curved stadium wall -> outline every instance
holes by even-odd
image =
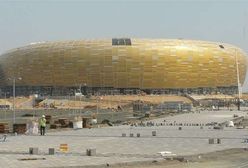
[[[174,90],[187,89],[212,88],[235,88],[237,85],[237,65],[239,70],[240,83],[244,82],[247,66],[245,53],[240,49],[234,46],[227,44],[210,42],[186,40],[144,39],[139,39],[118,38],[114,39],[92,40],[65,41],[53,42],[43,42],[35,43],[8,51],[0,56],[0,68],[1,86],[2,90],[11,90],[12,84],[12,80],[7,80],[15,78],[22,77],[22,81],[16,81],[16,87],[24,92],[42,92],[42,90],[58,88],[65,94],[62,90],[68,90],[68,88],[75,88],[81,85],[86,85],[90,88],[133,89],[150,90],[163,90],[170,89]]]

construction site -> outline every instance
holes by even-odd
[[[248,155],[247,150],[248,136],[247,138],[248,120],[247,94],[243,94],[240,100],[240,110],[238,110],[237,101],[238,95],[225,95],[221,94],[203,95],[152,95],[141,94],[137,95],[110,95],[88,96],[76,95],[72,97],[43,97],[35,95],[27,97],[11,97],[0,100],[0,137],[0,155],[4,156],[0,163],[0,167],[11,162],[14,167],[18,165],[24,167],[40,167],[41,162],[46,167],[68,167],[78,166],[83,167],[135,167],[152,167],[157,168],[166,166],[170,167],[207,166],[214,157],[219,157],[211,164],[218,164],[223,167],[230,165],[236,166],[247,165],[247,161],[241,161],[243,157]],[[43,114],[46,118],[46,136],[39,136],[39,120]],[[228,162],[218,156],[226,152],[234,158],[241,159],[240,162]]]
[[[83,128],[89,128],[101,124],[111,126],[115,124],[132,123],[138,121],[143,121],[159,117],[188,113],[197,110],[201,110],[217,111],[221,109],[226,109],[231,111],[237,109],[237,96],[223,95],[222,94],[216,95],[149,95],[142,94],[138,95],[105,95],[88,97],[81,95],[80,96],[76,95],[72,97],[62,97],[46,98],[35,95],[27,97],[15,97],[15,101],[12,97],[4,99],[0,99],[0,116],[2,124],[0,132],[3,133],[14,132],[24,134],[27,130],[26,123],[33,122],[37,122],[42,115],[45,115],[47,120],[48,128],[52,129],[69,128],[73,128],[73,124],[78,120],[83,121]],[[242,106],[245,107],[248,105],[247,100],[248,96],[243,95],[242,100]],[[18,129],[19,125],[23,129]],[[13,123],[15,126],[16,130],[14,130]]]
[[[248,94],[237,95],[211,94],[200,95],[198,94],[150,95],[143,93],[134,95],[90,95],[76,94],[72,96],[62,96],[46,97],[37,95],[10,97],[0,100],[0,157],[0,168],[7,164],[13,167],[66,167],[70,168],[79,167],[86,168],[109,167],[136,168],[142,167],[156,168],[169,167],[173,168],[190,167],[196,168],[203,167],[244,167],[248,165],[246,158],[248,154]],[[39,136],[39,120],[43,114],[46,119],[46,136]]]
[[[170,168],[248,168],[248,54],[248,1],[240,0],[220,0],[212,1],[178,0],[174,1],[168,0],[52,0],[0,0],[0,164],[0,168]]]
[[[32,43],[28,45],[7,51],[0,56],[0,154],[0,168],[7,164],[14,168],[19,167],[141,167],[181,167],[185,166],[200,167],[222,152],[228,151],[234,158],[237,151],[241,154],[246,156],[248,140],[247,134],[248,124],[248,95],[241,92],[247,69],[246,54],[239,48],[229,44],[214,42],[178,39],[153,39],[113,38],[111,39],[59,41]],[[234,167],[247,165],[248,161],[242,161],[243,157],[237,157],[241,162],[224,162],[225,158],[220,158],[215,162],[224,167],[229,164]]]

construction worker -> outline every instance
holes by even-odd
[[[45,135],[46,122],[45,115],[42,115],[42,117],[39,122],[40,128],[40,133],[41,135]]]

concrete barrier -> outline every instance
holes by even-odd
[[[89,156],[96,156],[96,149],[94,148],[90,148],[92,149],[87,149],[86,151],[86,155]]]
[[[49,156],[50,155],[54,155],[55,153],[55,149],[53,148],[49,148],[48,151]]]
[[[212,138],[209,139],[209,144],[214,144],[214,139]]]
[[[30,147],[29,150],[29,154],[34,155],[38,155],[38,148]]]
[[[156,136],[156,131],[152,131],[152,136]]]
[[[221,139],[218,138],[217,140],[217,144],[221,144]]]

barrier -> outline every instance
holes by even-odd
[[[214,144],[214,139],[212,138],[209,139],[209,144]]]
[[[49,148],[48,151],[49,156],[50,155],[54,155],[55,153],[55,149],[53,148]]]
[[[34,155],[38,155],[38,148],[30,147],[29,150],[29,154]]]
[[[94,148],[90,149],[87,149],[86,151],[86,155],[89,156],[96,156],[96,149]]]
[[[217,144],[221,144],[221,139],[217,139]]]
[[[214,138],[210,138],[209,140],[209,144],[214,144],[215,143],[215,139]],[[216,141],[217,144],[221,144],[221,139],[217,138]]]
[[[68,145],[66,144],[60,144],[60,151],[63,152],[68,152]]]

